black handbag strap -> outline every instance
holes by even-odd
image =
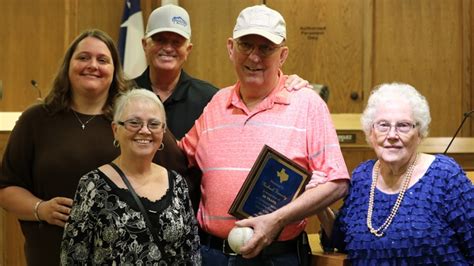
[[[125,175],[124,172],[114,163],[112,162],[108,164],[113,167],[117,172],[120,176],[125,184],[132,195],[144,217],[145,221],[150,232],[155,240],[156,241],[158,240],[157,236],[153,233],[154,231],[151,222],[147,213],[141,201]]]

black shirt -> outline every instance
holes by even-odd
[[[181,74],[175,89],[168,99],[163,102],[165,108],[167,120],[167,126],[177,139],[181,139],[192,127],[195,121],[201,114],[204,108],[217,91],[216,87],[209,83],[192,77],[182,70],[181,69]],[[141,75],[134,80],[140,88],[141,87],[153,91],[151,84],[149,72],[149,66]]]

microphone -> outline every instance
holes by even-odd
[[[474,113],[474,110],[471,110],[471,111],[464,113],[464,117],[460,125],[452,138],[449,143],[446,149],[443,154],[446,154],[449,148],[457,135],[461,129],[464,123],[467,119],[469,117]]]
[[[38,86],[38,82],[36,80],[32,79],[31,81],[31,85],[33,86],[35,90],[37,90],[39,98],[38,96],[39,101],[40,99],[41,101],[42,97],[41,91]]]

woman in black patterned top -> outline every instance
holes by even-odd
[[[111,163],[100,167],[84,175],[79,182],[70,216],[65,228],[61,248],[61,265],[199,265],[201,261],[197,225],[188,195],[188,190],[185,180],[178,174],[152,162],[155,153],[163,148],[162,139],[166,129],[164,108],[161,102],[152,92],[141,89],[135,89],[119,97],[115,106],[112,127],[115,139],[114,144],[120,148],[121,154]],[[134,199],[133,192],[139,197]],[[139,203],[145,208],[140,210]]]

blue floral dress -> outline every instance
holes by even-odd
[[[399,209],[391,224],[381,238],[370,233],[366,223],[367,213],[374,160],[364,162],[355,169],[352,176],[350,192],[346,198],[336,220],[331,239],[327,239],[323,234],[322,243],[325,248],[332,247],[347,253],[352,265],[474,265],[474,187],[458,164],[452,159],[443,155],[437,155],[425,174],[420,180],[407,190]],[[374,228],[380,227],[388,216],[399,194],[386,194],[376,189],[375,193],[372,224]]]
[[[168,172],[169,188],[163,197],[156,201],[151,201],[145,198],[140,198],[145,208],[149,211],[148,215],[153,226],[151,229],[147,227],[143,216],[129,191],[118,187],[106,176],[100,171],[96,169],[88,173],[80,179],[70,217],[64,231],[63,240],[61,244],[61,265],[200,265],[199,240],[197,222],[194,216],[188,194],[188,189],[184,179],[174,172]],[[154,230],[158,238],[154,240],[150,230]]]

